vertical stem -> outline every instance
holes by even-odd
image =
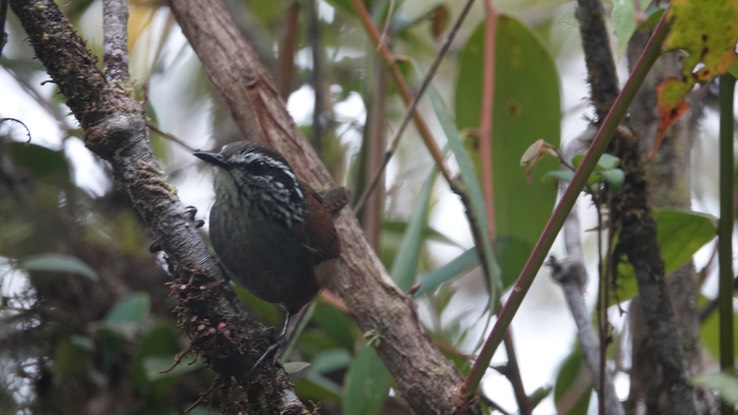
[[[496,237],[496,230],[494,198],[493,161],[492,131],[494,110],[494,99],[496,44],[497,16],[492,0],[485,0],[485,12],[486,16],[485,31],[484,67],[482,83],[483,89],[479,129],[482,172],[482,180],[488,227],[487,231],[490,238],[494,241]]]
[[[649,71],[660,55],[663,42],[668,32],[668,24],[664,12],[625,85],[602,123],[585,156],[540,236],[520,274],[506,302],[500,311],[497,321],[479,354],[462,387],[463,394],[467,399],[476,392],[480,382],[490,362],[514,316],[518,310],[567,216],[573,207],[578,196],[586,184],[587,179],[593,171],[597,162],[609,144],[620,122],[624,117],[630,104]]]
[[[733,201],[734,177],[734,153],[733,140],[734,136],[733,123],[733,109],[734,89],[736,80],[731,74],[726,74],[720,77],[720,142],[719,146],[720,168],[720,217],[718,230],[719,274],[719,291],[718,298],[719,320],[720,355],[720,368],[732,375],[735,373],[735,363],[733,338],[734,332],[733,309],[733,281],[734,277],[732,263],[733,258],[732,241],[734,217]],[[734,413],[733,405],[721,400],[721,415],[730,415]]]

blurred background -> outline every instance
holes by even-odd
[[[208,386],[214,375],[195,360],[162,374],[185,344],[172,316],[164,260],[149,253],[150,233],[131,208],[127,195],[113,186],[109,168],[84,147],[82,132],[35,56],[12,13],[5,27],[10,37],[0,57],[0,118],[13,118],[0,126],[0,413],[110,413],[155,414],[182,413]],[[225,1],[244,34],[272,74],[292,116],[316,148],[337,182],[360,196],[376,169],[376,159],[396,132],[405,109],[392,80],[387,77],[372,45],[348,1]],[[510,288],[554,204],[557,186],[543,174],[557,166],[553,160],[535,167],[529,179],[519,161],[524,150],[539,138],[560,147],[585,132],[594,114],[588,102],[589,89],[573,2],[557,0],[499,0],[494,3],[506,26],[499,32],[495,105],[513,121],[495,113],[494,133],[508,141],[505,166],[495,168],[503,288]],[[369,238],[393,276],[404,290],[417,283],[423,288],[416,297],[421,318],[441,348],[464,372],[495,321],[489,309],[490,284],[477,269],[472,238],[462,204],[438,175],[413,125],[406,131],[378,190],[359,213]],[[164,2],[130,1],[129,41],[133,85],[150,118],[152,147],[183,203],[194,206],[205,223],[213,199],[211,170],[191,155],[192,149],[213,149],[240,138],[227,109],[219,100]],[[293,377],[302,401],[320,402],[320,413],[375,414],[409,413],[393,393],[391,379],[348,314],[321,298],[311,306],[308,323],[282,360],[312,362],[311,367]],[[512,325],[516,360],[525,391],[537,405],[534,414],[587,413],[597,407],[587,381],[576,383],[583,371],[576,346],[575,327],[560,291],[543,268]],[[377,1],[367,3],[412,88],[419,85],[460,12],[463,2]],[[470,149],[475,149],[473,128],[479,116],[481,32],[484,19],[482,2],[476,2],[431,83],[439,102],[453,113]],[[692,209],[717,216],[717,112],[706,102],[691,155]],[[505,367],[510,359],[502,350],[485,377],[483,390],[493,413],[517,413],[518,404]],[[61,6],[98,57],[102,55],[102,5],[97,1],[66,1]],[[605,3],[612,20],[612,45],[622,82],[626,77],[625,45],[637,21],[632,1]],[[614,340],[608,354],[620,398],[627,399],[629,359],[623,315],[615,305],[609,311]],[[582,244],[589,276],[597,276],[597,218],[588,196],[579,201]],[[697,254],[695,266],[702,276],[701,291],[706,302],[717,295],[713,244],[706,244]],[[258,317],[275,326],[281,323],[281,310],[237,290]],[[430,98],[418,105],[440,146],[446,145],[446,133]],[[705,362],[713,366],[717,339],[715,322],[706,318],[702,328]],[[584,296],[593,308],[597,297],[597,277],[591,277]],[[552,253],[565,257],[559,242]],[[370,389],[363,386],[367,379],[377,380]],[[204,405],[191,413],[208,413]]]

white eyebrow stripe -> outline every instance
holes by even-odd
[[[282,171],[292,180],[294,187],[300,198],[304,198],[303,194],[296,176],[290,166],[267,154],[254,152],[249,152],[243,155],[243,162],[250,163],[257,161],[262,162],[267,165],[278,169]]]

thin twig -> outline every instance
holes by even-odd
[[[585,362],[592,375],[591,383],[599,393],[600,411],[601,415],[624,415],[624,410],[616,395],[611,373],[601,364],[603,360],[600,354],[601,347],[582,294],[587,279],[586,271],[581,263],[572,261],[560,262],[554,257],[550,257],[548,264],[552,269],[552,278],[560,284],[564,293],[567,303],[577,326],[577,335],[582,348],[582,353]]]
[[[400,88],[405,101],[410,103],[406,110],[401,122],[383,157],[379,170],[375,174],[369,185],[354,206],[354,210],[360,210],[369,194],[373,191],[399,144],[400,139],[411,119],[414,119],[429,150],[440,171],[449,184],[453,181],[451,174],[445,166],[441,152],[431,135],[427,126],[417,111],[417,105],[433,78],[441,62],[445,56],[468,13],[474,0],[468,0],[450,32],[438,55],[431,66],[415,96],[410,99],[412,95],[404,81],[395,63],[395,59],[384,44],[378,44],[380,55],[389,67],[392,74]],[[354,0],[357,10],[362,9],[366,14],[366,19],[360,10],[359,14],[363,21],[368,20],[365,25],[370,34],[376,33],[376,28],[368,17],[368,13],[361,2]]]
[[[162,136],[167,139],[182,147],[189,152],[193,153],[199,151],[190,146],[182,140],[175,136],[162,130],[157,126],[151,122],[147,120],[146,126],[151,130]]]
[[[504,341],[505,350],[508,357],[506,376],[511,383],[518,406],[520,415],[531,415],[533,408],[533,406],[525,391],[515,349],[511,330],[508,330],[505,336]]]

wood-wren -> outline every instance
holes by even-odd
[[[320,194],[308,184],[300,180],[284,158],[274,149],[244,141],[225,145],[220,152],[195,152],[195,156],[217,167],[214,183],[215,201],[210,213],[210,238],[215,252],[230,278],[261,299],[282,305],[286,312],[284,324],[277,343],[258,359],[255,367],[270,353],[277,353],[283,345],[291,318],[316,295],[319,289],[315,275],[315,265],[337,258],[340,254],[340,243],[333,221],[348,199],[345,188],[336,188]]]

